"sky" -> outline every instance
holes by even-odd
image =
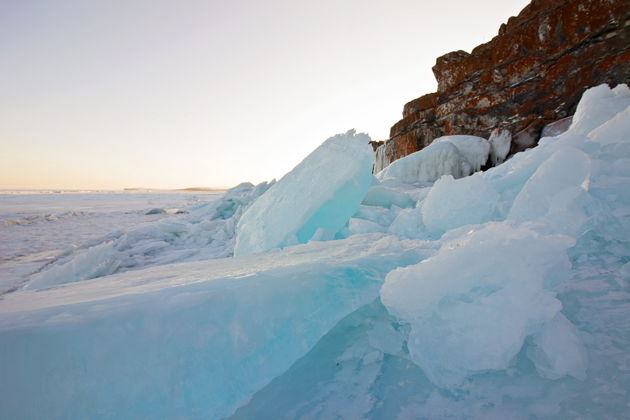
[[[500,25],[527,5],[527,0],[387,0],[203,0],[0,0],[0,189],[87,189],[229,187],[244,181],[256,183],[282,177],[327,138],[354,128],[378,140],[387,139],[390,127],[400,119],[404,103],[435,90],[437,86],[431,69],[437,57],[459,48],[468,51],[495,36]]]

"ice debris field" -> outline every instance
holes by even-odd
[[[603,85],[585,91],[569,129],[483,173],[478,171],[488,157],[497,163],[505,159],[506,146],[470,136],[448,136],[372,175],[374,156],[366,135],[351,132],[328,139],[292,171],[275,183],[241,184],[217,200],[190,207],[181,216],[159,220],[71,250],[38,272],[20,290],[2,295],[0,302],[0,417],[10,419],[70,418],[233,419],[451,419],[456,418],[511,419],[553,418],[618,419],[630,417],[630,91],[624,84],[612,89]]]

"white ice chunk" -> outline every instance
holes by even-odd
[[[583,152],[571,147],[565,147],[556,152],[543,163],[539,167],[526,183],[514,201],[507,219],[518,221],[532,221],[542,218],[553,208],[558,213],[563,213],[559,217],[570,219],[584,219],[580,210],[571,205],[574,199],[578,198],[580,190],[584,191],[588,190],[588,186],[590,174],[590,158]],[[574,226],[564,233],[573,234],[578,226]],[[569,213],[574,209],[578,213]]]
[[[386,180],[391,179],[410,184],[435,181],[444,175],[451,175],[456,178],[460,178],[462,175],[461,160],[462,158],[456,146],[449,142],[434,142],[425,148],[395,161],[375,176],[380,180]]]
[[[421,207],[410,209],[403,209],[397,216],[388,228],[388,233],[396,235],[402,238],[417,239],[421,238],[426,233],[426,229],[422,221],[422,216]]]
[[[490,144],[485,138],[469,135],[452,135],[436,138],[433,143],[447,142],[452,143],[456,147],[462,158],[462,174],[465,176],[469,175],[480,170],[483,165],[487,162],[490,150]]]
[[[533,338],[534,345],[527,350],[527,356],[535,363],[536,369],[541,376],[551,379],[558,379],[564,376],[569,375],[581,380],[586,379],[587,357],[586,350],[580,339],[576,328],[562,313],[558,313],[555,317],[542,328]]]
[[[422,205],[422,221],[429,231],[439,233],[465,225],[482,223],[490,220],[500,196],[489,182],[479,173],[474,175],[457,180],[447,175],[439,179],[430,190]]]
[[[620,112],[626,109],[630,104],[630,90],[625,84],[621,84],[611,90],[608,85],[602,84],[585,91],[576,109],[569,131],[573,134],[581,134],[585,135]]]
[[[630,143],[630,103],[624,110],[615,115],[615,116],[599,126],[588,134],[588,138],[600,145],[612,145],[618,143]]]
[[[451,388],[459,386],[467,376],[488,370],[501,370],[507,368],[511,360],[520,350],[526,337],[536,333],[561,310],[561,305],[554,293],[544,287],[550,276],[563,280],[567,275],[570,264],[565,251],[575,243],[568,237],[557,235],[542,235],[524,228],[512,227],[504,222],[488,224],[444,245],[436,255],[414,266],[397,269],[389,273],[381,290],[381,300],[391,314],[411,325],[408,346],[412,360],[421,367],[431,381],[441,387]]]
[[[370,138],[365,134],[356,134],[353,129],[345,134],[341,134],[328,139],[265,193],[247,210],[238,223],[234,255],[245,255],[309,241],[318,229],[336,231],[343,227],[349,219],[356,211],[372,182],[372,169],[374,154],[369,143]]]

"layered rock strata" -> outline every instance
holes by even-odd
[[[389,140],[378,148],[376,172],[393,161],[423,148],[442,135],[465,134],[488,138],[495,128],[509,130],[512,136],[510,155],[536,145],[544,126],[572,115],[583,92],[589,87],[603,83],[614,85],[630,81],[630,2],[622,0],[535,0],[500,27],[498,35],[489,42],[476,47],[471,53],[456,51],[437,58],[433,71],[438,83],[437,92],[422,96],[407,103],[403,110],[403,118],[391,128]]]

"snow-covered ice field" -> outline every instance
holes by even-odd
[[[630,91],[624,84],[612,89],[603,84],[585,92],[568,130],[486,171],[473,173],[497,149],[472,136],[446,136],[372,176],[373,154],[366,135],[351,131],[328,139],[281,180],[256,185],[245,183],[200,203],[182,203],[180,197],[167,197],[182,214],[145,215],[149,209],[171,207],[163,202],[137,205],[127,221],[113,205],[101,214],[95,210],[90,220],[113,219],[100,230],[78,222],[80,243],[56,241],[54,232],[46,233],[49,221],[41,221],[43,240],[12,232],[2,246],[28,254],[55,249],[58,254],[36,272],[22,277],[18,288],[0,296],[0,418],[21,419],[174,419],[575,419],[630,419]],[[54,214],[81,211],[69,202]],[[4,220],[27,220],[8,209]],[[57,217],[62,224],[82,216]]]
[[[223,193],[191,192],[175,192],[55,191],[0,191],[0,282],[0,294],[17,287],[24,283],[29,275],[43,268],[64,252],[71,250],[144,224],[153,222],[166,217],[172,217],[177,211],[193,204],[213,201]],[[155,209],[163,209],[164,213],[156,211],[151,214],[146,214]]]

